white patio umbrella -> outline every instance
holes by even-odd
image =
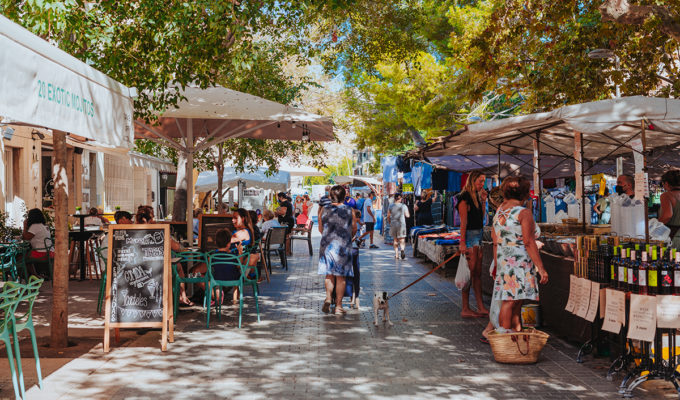
[[[186,221],[192,222],[193,186],[186,181],[192,177],[193,154],[230,139],[237,138],[248,138],[278,140],[294,140],[329,141],[334,140],[333,124],[331,119],[245,93],[218,86],[202,89],[195,86],[187,86],[181,93],[187,99],[179,102],[177,107],[163,112],[155,125],[150,126],[141,121],[135,121],[136,138],[150,139],[175,148],[180,154],[177,182],[179,188],[186,188],[187,194]],[[173,139],[181,139],[179,144]]]

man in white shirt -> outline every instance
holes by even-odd
[[[370,244],[369,248],[374,249],[379,247],[374,244],[374,233],[375,215],[373,209],[373,202],[376,198],[375,193],[371,191],[368,198],[364,200],[363,207],[363,211],[362,213],[366,231],[363,235],[359,237],[358,241],[362,241],[366,235],[370,235]]]

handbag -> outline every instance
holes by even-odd
[[[549,337],[547,333],[532,328],[528,328],[519,332],[499,333],[494,331],[489,334],[488,338],[495,360],[500,363],[517,364],[532,364],[537,362],[539,356]]]

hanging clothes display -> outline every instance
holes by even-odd
[[[440,191],[447,190],[448,184],[448,173],[449,171],[441,169],[437,169],[432,172],[432,189]]]
[[[423,189],[428,189],[432,187],[432,181],[431,177],[432,171],[432,166],[428,164],[419,162],[412,168],[412,178],[414,186],[414,191],[416,195],[420,195]]]
[[[411,166],[409,161],[405,159],[401,156],[397,156],[396,161],[396,166],[398,171],[404,173],[410,173],[412,170]]]
[[[434,225],[438,225],[442,223],[442,203],[439,196],[438,195],[437,200],[438,201],[433,201],[431,208],[432,216]]]
[[[462,174],[458,172],[450,171],[448,171],[448,181],[446,190],[452,192],[457,192],[461,191],[461,182]]]
[[[398,171],[396,165],[397,156],[386,156],[381,158],[381,165],[383,173],[383,182],[384,184],[389,182],[394,183],[398,183]]]

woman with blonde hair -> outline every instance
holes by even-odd
[[[460,242],[459,249],[462,254],[466,255],[470,271],[471,283],[462,292],[462,308],[461,317],[466,318],[485,317],[489,313],[483,304],[481,281],[481,266],[482,258],[481,249],[487,194],[483,187],[486,175],[474,170],[469,176],[462,191],[458,196],[458,202],[457,206],[460,217]],[[477,303],[477,311],[471,310],[469,302],[470,286],[473,289]]]

